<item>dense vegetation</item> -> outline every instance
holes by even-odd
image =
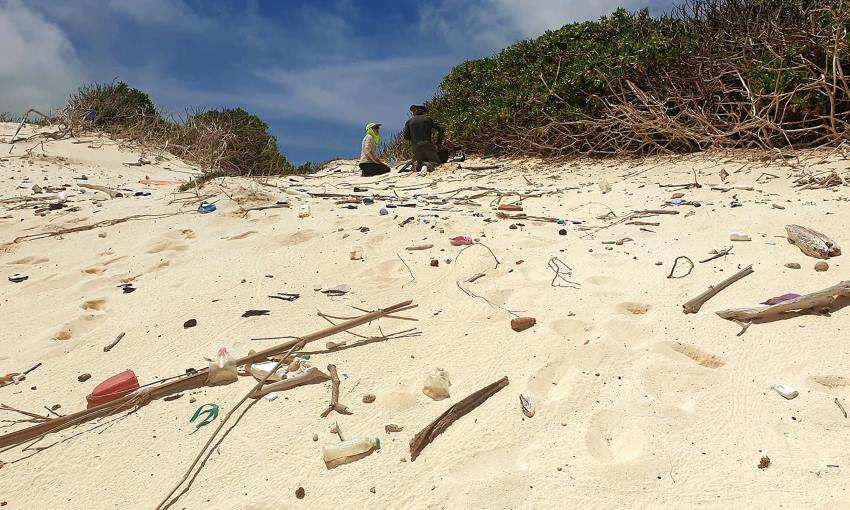
[[[203,111],[188,114],[184,120],[175,120],[161,115],[147,94],[122,82],[108,84],[96,84],[83,87],[71,97],[66,105],[53,119],[61,125],[59,135],[73,134],[95,129],[107,132],[119,138],[139,143],[144,146],[160,148],[201,167],[203,174],[202,181],[214,176],[233,175],[281,175],[304,172],[310,169],[310,163],[295,167],[279,151],[276,138],[268,133],[268,125],[258,117],[239,108]]]
[[[847,140],[850,109],[850,86],[844,70],[850,71],[850,1],[841,0],[693,0],[665,16],[653,18],[645,10],[632,14],[621,9],[597,21],[571,24],[507,48],[491,58],[468,61],[454,68],[442,81],[440,91],[428,104],[431,114],[446,125],[453,143],[478,152],[547,155],[592,154],[642,154],[697,151],[713,147],[772,149],[786,147],[809,147]]]

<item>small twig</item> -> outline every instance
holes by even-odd
[[[116,339],[108,345],[103,348],[104,353],[109,351],[114,347],[122,340],[125,335],[125,332],[123,332],[118,335]]]
[[[845,419],[848,417],[848,413],[840,402],[838,398],[836,397],[834,401],[835,403],[839,408],[843,414]]]
[[[329,364],[327,368],[331,377],[332,387],[331,401],[328,407],[321,413],[321,417],[327,417],[333,410],[340,414],[348,415],[352,414],[345,405],[339,403],[339,391],[340,381],[337,372],[337,367],[333,364]]]
[[[689,275],[694,269],[694,265],[692,261],[689,257],[685,256],[678,256],[675,260],[670,272],[667,277],[668,279],[675,278],[683,278]],[[688,270],[684,275],[678,276],[673,276],[678,263],[681,260],[686,260],[690,264],[690,268]]]
[[[729,246],[731,247],[724,249],[720,251],[714,255],[706,259],[698,261],[701,263],[705,263],[727,255],[731,253],[733,246]]]
[[[410,275],[411,279],[403,285],[401,286],[403,287],[408,284],[413,283],[416,279],[411,269],[401,256],[397,253],[398,258],[399,258],[402,263],[407,269]]]
[[[559,287],[580,288],[582,284],[568,280],[567,280],[563,273],[567,274],[568,276],[572,276],[572,269],[565,263],[557,257],[551,257],[548,263],[548,267],[553,270],[554,274],[553,278],[550,284],[553,287]],[[557,279],[559,279],[568,285],[564,285],[556,284]]]

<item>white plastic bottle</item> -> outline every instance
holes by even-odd
[[[751,237],[746,233],[742,232],[732,232],[730,235],[730,240],[733,241],[750,241]]]
[[[324,461],[327,463],[337,460],[349,457],[353,457],[369,451],[373,449],[380,449],[380,438],[364,438],[351,439],[338,443],[324,446],[322,450]]]

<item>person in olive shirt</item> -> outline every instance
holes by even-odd
[[[405,140],[410,141],[414,152],[415,168],[416,172],[420,172],[424,163],[432,170],[432,165],[440,164],[441,160],[435,146],[432,142],[432,131],[437,130],[437,146],[442,145],[445,134],[445,129],[431,117],[427,115],[427,108],[423,105],[413,105],[409,108],[413,116],[406,122],[403,133]]]

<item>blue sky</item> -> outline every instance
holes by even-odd
[[[287,158],[296,163],[357,155],[365,122],[383,122],[386,132],[398,131],[406,118],[408,105],[431,97],[450,67],[468,59],[491,55],[505,46],[570,22],[597,18],[621,6],[632,11],[648,6],[655,15],[671,7],[672,0],[387,0],[218,0],[0,0],[0,45],[4,50],[0,65],[0,111],[20,113],[30,107],[50,109],[61,106],[68,94],[84,83],[107,82],[117,78],[148,93],[160,108],[179,115],[187,108],[242,107],[266,120]]]

